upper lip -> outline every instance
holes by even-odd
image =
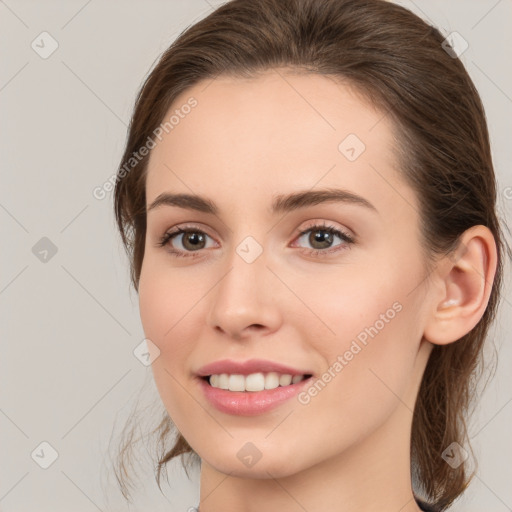
[[[197,375],[201,377],[226,373],[231,374],[248,375],[254,373],[262,373],[275,372],[283,374],[300,375],[312,375],[311,371],[305,371],[298,369],[279,363],[268,360],[258,359],[252,359],[244,361],[237,361],[225,359],[216,361],[203,366],[197,371]]]

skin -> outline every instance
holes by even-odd
[[[220,208],[217,216],[167,205],[148,211],[146,244],[139,289],[141,319],[145,334],[161,351],[152,366],[158,392],[173,422],[201,458],[200,512],[321,511],[418,511],[411,489],[409,443],[414,402],[433,343],[452,343],[471,329],[484,314],[496,265],[496,250],[491,232],[481,225],[465,232],[461,246],[465,251],[452,258],[440,259],[428,278],[420,242],[418,203],[416,195],[397,174],[392,123],[345,83],[317,75],[301,75],[281,68],[250,79],[222,76],[187,89],[173,104],[170,113],[193,96],[199,103],[151,150],[146,187],[147,206],[162,192],[198,194],[211,200]],[[194,373],[203,365],[219,359],[269,358],[321,376],[366,328],[373,325],[397,302],[402,308],[307,405],[293,398],[269,413],[248,417],[220,413],[203,397]],[[343,188],[363,197],[374,205],[377,212],[352,203],[325,203],[273,216],[269,210],[274,195],[328,187]],[[208,235],[198,258],[175,256],[157,243],[166,232],[185,223]],[[344,249],[325,256],[306,253],[320,246],[298,232],[322,221],[355,236],[355,243],[348,245],[334,235],[332,246],[344,244]],[[348,134],[356,134],[367,148],[354,162],[349,161],[337,148]],[[254,238],[264,251],[253,263],[247,263],[235,250],[248,235]],[[261,459],[250,468],[241,463],[236,453],[249,441],[261,452]],[[181,234],[168,243],[178,250],[194,252]]]

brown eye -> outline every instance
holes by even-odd
[[[167,246],[169,251],[174,254],[186,256],[190,253],[197,252],[208,247],[206,246],[209,236],[201,230],[187,228],[180,228],[175,231],[166,233],[157,245],[161,247]]]
[[[329,248],[333,243],[333,237],[334,239],[333,233],[329,232],[325,230],[310,230],[310,232],[307,241],[311,244],[313,249],[322,249]]]
[[[310,245],[312,251],[316,254],[323,252],[330,252],[329,249],[340,246],[346,246],[355,242],[353,238],[335,227],[326,225],[316,225],[300,232],[300,236],[298,237],[298,241],[301,241],[301,239]],[[335,243],[337,237],[340,241],[340,243]]]
[[[181,239],[183,247],[187,250],[192,250],[192,251],[204,248],[205,242],[206,244],[206,239],[205,234],[200,232],[186,231],[183,235]]]

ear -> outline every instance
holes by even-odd
[[[477,325],[486,310],[495,276],[497,264],[497,252],[495,240],[490,230],[481,224],[466,230],[461,237],[460,244],[454,252],[440,260],[431,279],[437,285],[431,289],[432,297],[432,307],[425,326],[424,337],[433,344],[442,345],[456,341],[466,334]]]

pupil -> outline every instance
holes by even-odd
[[[201,235],[197,233],[189,233],[185,238],[186,243],[190,243],[192,246],[192,248],[197,249],[198,244],[199,244],[204,241],[204,237]]]
[[[332,234],[327,231],[323,230],[318,230],[314,236],[312,232],[313,238],[309,241],[313,244],[312,245],[317,242],[324,245],[321,245],[322,249],[324,247],[329,247],[329,246],[331,242],[331,235]]]

